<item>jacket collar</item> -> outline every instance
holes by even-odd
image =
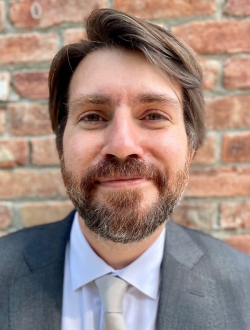
[[[177,262],[191,270],[197,264],[204,253],[197,245],[188,234],[187,230],[180,226],[169,220],[167,224],[166,231],[165,253],[167,253],[173,257]]]
[[[46,329],[61,330],[62,295],[65,251],[66,245],[69,239],[74,213],[73,211],[65,220],[45,226],[40,226],[31,230],[30,233],[31,237],[27,246],[27,250],[23,254],[26,266],[22,266],[22,274],[18,273],[18,277],[16,277],[9,289],[10,326],[12,330],[42,330]]]
[[[156,330],[190,329],[188,330],[210,330],[210,322],[213,311],[213,300],[215,295],[214,288],[214,281],[200,274],[196,270],[196,266],[201,260],[204,254],[201,250],[189,235],[187,230],[170,221],[167,224],[165,249],[162,266],[161,277],[160,297],[159,301]]]

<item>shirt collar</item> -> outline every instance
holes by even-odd
[[[102,259],[96,254],[87,241],[80,228],[78,220],[78,214],[76,211],[71,232],[69,246],[69,258],[70,270],[72,281],[72,289],[76,290],[85,285],[100,277],[110,273],[115,276],[119,276],[120,277],[145,294],[154,299],[157,299],[160,282],[160,268],[163,255],[165,238],[165,227],[161,234],[153,244],[138,258],[134,262],[122,269],[116,270],[111,267]]]

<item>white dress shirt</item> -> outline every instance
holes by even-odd
[[[119,276],[129,283],[123,302],[123,313],[128,330],[154,330],[156,327],[156,319],[159,296],[160,274],[160,267],[163,255],[165,236],[165,229],[154,243],[138,258],[133,263],[122,269],[116,270],[111,267],[93,251],[82,233],[78,220],[77,212],[74,219],[69,242],[66,249],[64,278],[63,295],[62,322],[62,330],[101,330],[103,322],[103,311],[100,296],[97,287],[93,281],[97,278],[110,273],[115,276]]]

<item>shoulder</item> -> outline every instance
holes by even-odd
[[[26,256],[35,255],[39,249],[39,251],[44,251],[55,248],[59,250],[60,246],[65,245],[69,238],[72,222],[75,214],[72,212],[63,220],[48,224],[27,228],[5,236],[0,239],[0,278],[12,275],[17,271],[21,264],[25,262]]]
[[[247,329],[244,326],[250,322],[249,316],[250,304],[250,284],[249,280],[250,268],[250,257],[247,255],[234,249],[221,241],[201,232],[183,227],[169,221],[166,232],[166,248],[162,265],[163,273],[163,286],[164,300],[168,292],[170,286],[174,287],[174,292],[181,292],[182,296],[182,303],[186,303],[188,310],[194,313],[198,311],[201,320],[206,320],[209,312],[210,329]]]
[[[57,231],[66,226],[69,220],[69,216],[62,220],[52,223],[40,225],[28,228],[22,229],[16,232],[7,235],[0,238],[0,246],[1,252],[7,253],[7,251],[20,251],[25,249],[36,242],[40,242],[46,238],[46,236],[51,234],[56,235]]]
[[[197,230],[187,228],[185,229],[189,235],[202,250],[207,254],[212,254],[215,258],[217,252],[218,256],[223,255],[224,258],[227,254],[229,258],[233,257],[234,258],[236,257],[240,259],[243,258],[243,259],[247,258],[247,260],[250,260],[249,255],[248,255],[233,248],[227,244],[223,241],[213,237],[208,234],[201,232]]]
[[[169,227],[170,231],[174,231],[183,232],[183,235],[188,235],[193,243],[201,252],[201,256],[197,263],[196,268],[197,270],[202,269],[206,269],[206,273],[218,273],[222,277],[228,275],[228,274],[241,275],[243,270],[245,274],[250,271],[250,256],[231,247],[224,242],[209,235],[202,232],[184,227],[171,222]]]
[[[35,239],[35,237],[41,233],[41,231],[48,230],[52,227],[54,227],[56,223],[51,223],[49,224],[45,224],[27,228],[24,228],[20,230],[10,233],[7,235],[0,238],[0,248],[5,252],[8,250],[13,250],[13,251],[17,249],[19,250],[26,247],[27,246]]]

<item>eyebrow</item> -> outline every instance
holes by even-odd
[[[145,93],[144,93],[143,94],[139,94],[138,97],[135,98],[134,102],[135,104],[146,103],[150,104],[151,103],[162,103],[171,106],[180,108],[181,107],[182,109],[182,103],[180,99],[178,97],[177,99],[166,94]]]
[[[129,99],[129,104],[133,106],[133,105],[144,104],[161,103],[174,108],[178,110],[182,109],[182,103],[179,98],[175,98],[166,94],[150,93],[141,93],[133,99]],[[114,105],[114,101],[112,101],[111,97],[107,95],[103,94],[85,94],[87,95],[82,95],[73,100],[68,102],[68,110],[71,110],[73,112],[82,107],[90,104],[97,105],[107,105],[111,106]]]
[[[89,94],[85,95],[82,95],[71,101],[70,101],[67,103],[68,109],[73,108],[73,109],[76,108],[86,105],[90,104],[103,105],[107,104],[110,105],[112,104],[110,97],[107,96],[103,94]]]

